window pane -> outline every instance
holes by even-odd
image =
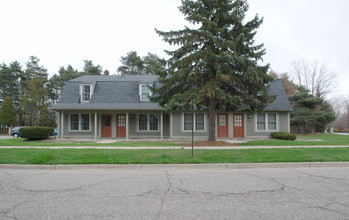
[[[237,127],[241,127],[242,125],[242,115],[234,115],[234,126]]]
[[[276,113],[268,113],[268,130],[275,130],[277,129],[276,124],[277,124],[276,119]]]
[[[226,126],[226,115],[224,114],[219,114],[219,124],[218,122],[219,126]]]
[[[195,129],[198,130],[202,130],[200,131],[204,130],[204,113],[196,113],[195,116]]]
[[[102,118],[103,122],[103,126],[106,127],[110,127],[111,123],[111,116],[109,115],[103,115]]]
[[[150,114],[150,130],[158,130],[158,114]]]
[[[192,130],[192,113],[184,113],[184,130]]]
[[[149,101],[150,89],[149,91],[148,85],[142,85],[142,89],[141,94],[142,97],[141,98],[142,101]]]
[[[263,113],[258,113],[257,116],[257,130],[266,130],[265,119],[265,114]]]
[[[125,127],[126,125],[126,116],[124,115],[118,115],[118,127]]]
[[[78,130],[79,128],[79,124],[78,119],[79,121],[79,115],[77,114],[71,114],[70,119],[70,130]]]
[[[139,114],[139,130],[147,130],[147,114]]]
[[[89,115],[87,114],[81,114],[81,123],[80,121],[81,125],[81,130],[89,130]]]
[[[89,101],[90,99],[90,85],[83,85],[82,88],[82,100],[85,101]]]

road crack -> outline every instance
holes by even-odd
[[[167,187],[161,199],[161,202],[160,207],[158,213],[156,217],[157,220],[159,219],[162,213],[165,201],[165,199],[167,196],[167,195],[171,188],[172,184],[170,180],[169,174],[168,171],[165,170],[167,182]]]

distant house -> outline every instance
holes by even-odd
[[[58,129],[60,138],[156,138],[177,138],[190,137],[192,128],[192,112],[176,111],[167,113],[158,104],[149,101],[150,92],[148,85],[156,87],[160,86],[156,76],[147,75],[109,76],[95,76],[87,75],[68,81],[65,86],[59,102],[50,109],[58,111]],[[290,132],[290,116],[291,106],[280,81],[277,80],[270,85],[269,94],[278,96],[275,100],[265,108],[264,112],[258,113],[217,111],[216,122],[216,138],[250,138],[269,137],[271,132],[277,131]],[[195,137],[208,137],[208,112],[196,111],[194,118]]]

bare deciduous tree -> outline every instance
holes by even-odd
[[[330,103],[332,107],[335,112],[337,119],[332,124],[331,122],[331,126],[340,130],[342,130],[346,128],[349,128],[349,97],[347,96],[336,96],[338,97],[333,97],[330,102]]]
[[[335,86],[336,73],[329,71],[326,62],[321,62],[317,60],[311,61],[302,59],[291,64],[294,69],[294,73],[299,86],[303,86],[309,90],[311,94],[325,99],[327,95],[332,92]]]

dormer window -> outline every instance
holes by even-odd
[[[150,101],[149,95],[150,96],[151,96],[151,92],[149,88],[150,84],[140,84],[139,90],[140,100],[141,101]]]
[[[80,87],[81,102],[90,102],[92,94],[93,88],[91,84],[82,84]]]

